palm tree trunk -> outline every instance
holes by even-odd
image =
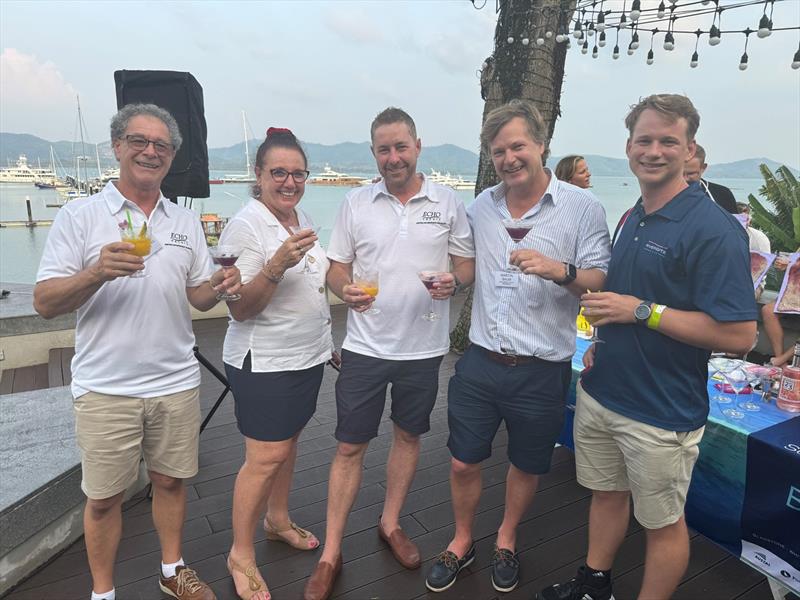
[[[494,52],[484,63],[481,75],[481,95],[485,102],[482,123],[490,111],[515,98],[524,98],[534,102],[543,116],[547,130],[546,146],[552,137],[556,120],[561,115],[560,100],[566,56],[566,43],[557,43],[555,38],[559,32],[566,31],[577,0],[500,0]],[[457,322],[451,333],[451,350],[462,353],[467,346],[471,318],[472,294],[471,288]],[[481,147],[475,195],[498,182],[491,160]],[[545,40],[541,46],[535,42],[538,38]],[[522,43],[522,39],[528,39],[528,45]]]

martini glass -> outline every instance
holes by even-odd
[[[434,271],[422,271],[417,274],[421,281],[429,292],[434,289],[434,283],[441,281],[441,277],[443,273]],[[441,317],[435,310],[434,298],[431,295],[430,300],[430,311],[422,315],[422,319],[432,322],[437,320]]]
[[[377,296],[379,289],[379,275],[377,271],[363,271],[365,272],[355,274],[353,280],[355,285],[359,287],[365,293],[374,298]],[[369,314],[371,315],[380,313],[382,311],[374,306],[362,312],[362,314]]]
[[[751,393],[746,396],[743,402],[739,403],[739,407],[749,412],[757,412],[761,410],[760,405],[754,401],[755,390],[754,389],[755,384],[761,382],[760,373],[755,373],[744,371],[747,378],[747,384],[750,385]]]
[[[227,270],[234,266],[241,253],[238,247],[231,245],[218,245],[208,249],[214,263],[220,265],[227,276]],[[216,296],[217,300],[232,301],[236,301],[241,298],[241,294],[229,294],[226,292],[221,292]]]
[[[522,219],[515,219],[503,219],[502,224],[509,236],[516,245],[525,238],[533,227],[533,222]],[[514,265],[510,265],[507,270],[516,271],[520,271],[520,269]]]
[[[723,410],[723,414],[733,419],[740,419],[744,418],[745,414],[737,408],[739,406],[738,399],[741,392],[749,383],[749,377],[738,361],[732,361],[735,366],[727,372],[723,373],[723,376],[733,390],[736,396],[736,406],[729,407]]]
[[[709,372],[710,376],[718,374],[723,378],[723,382],[726,381],[725,377],[725,373],[731,370],[735,365],[734,361],[722,356],[714,356],[709,361]],[[724,389],[712,399],[721,405],[725,404],[729,404],[733,401],[729,397],[724,394]]]
[[[318,234],[321,228],[320,226],[314,226],[314,227],[299,225],[290,225],[289,228],[290,232],[294,235],[299,233],[302,231],[310,230],[314,232],[314,234]],[[307,254],[304,254],[304,266],[301,272],[305,274],[310,272],[309,266],[309,262],[313,262],[315,260],[313,256],[311,257],[307,256]]]
[[[128,253],[144,258],[150,254],[152,246],[152,241],[150,233],[145,222],[141,227],[135,227],[131,224],[127,222],[121,222],[120,227],[121,241],[129,243],[134,246]],[[146,271],[146,265],[143,265],[145,268],[135,272],[130,275],[131,278],[143,278],[149,276]]]

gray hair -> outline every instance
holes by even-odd
[[[182,137],[176,120],[167,110],[154,104],[137,103],[126,105],[115,114],[111,121],[110,128],[111,141],[123,139],[131,119],[137,116],[148,116],[156,118],[163,122],[168,129],[171,141],[177,153],[182,144]]]
[[[544,145],[544,151],[541,159],[546,160],[549,155],[549,149],[546,138],[547,134],[543,117],[533,102],[523,99],[514,99],[492,110],[486,117],[480,135],[480,140],[485,150],[489,152],[491,143],[505,125],[515,118],[522,118],[526,125],[531,138],[536,142]]]

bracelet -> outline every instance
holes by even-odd
[[[268,269],[270,265],[270,260],[268,260],[262,269],[261,272],[267,280],[275,284],[279,284],[283,279],[285,275],[276,276],[270,273],[269,273]]]
[[[657,304],[653,304],[653,306],[650,317],[648,319],[646,324],[648,328],[654,330],[658,330],[662,314],[667,307],[665,305]]]

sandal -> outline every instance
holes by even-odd
[[[266,584],[260,576],[255,562],[248,567],[244,568],[233,560],[229,555],[226,562],[229,573],[234,580],[235,585],[234,571],[244,574],[248,579],[248,587],[249,595],[244,596],[238,595],[243,600],[271,600],[271,596],[269,592],[266,588]]]
[[[266,539],[274,541],[280,541],[298,550],[316,550],[320,545],[319,540],[310,532],[298,526],[290,520],[289,527],[280,530],[270,522],[268,517],[265,516],[263,523]],[[293,542],[292,537],[286,535],[287,532],[293,531],[297,533],[301,540],[300,543]]]

